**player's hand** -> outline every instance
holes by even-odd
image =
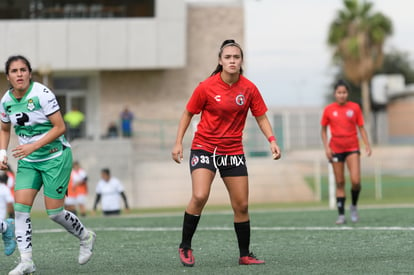
[[[2,170],[6,170],[8,169],[7,162],[8,161],[7,154],[7,150],[5,149],[1,149],[0,152],[0,169]]]
[[[33,144],[24,144],[18,146],[12,150],[13,157],[17,158],[18,159],[22,159],[26,157],[32,153],[34,150],[35,152],[35,148]]]
[[[366,146],[365,150],[368,157],[371,156],[372,152],[371,147],[370,146]]]
[[[329,161],[332,161],[333,155],[333,153],[331,149],[329,148],[325,148],[325,152],[326,156]]]
[[[183,159],[183,149],[182,144],[177,144],[173,147],[172,154],[172,159],[177,163],[181,163],[181,162]]]
[[[281,151],[279,147],[276,142],[277,141],[272,141],[270,144],[271,148],[272,156],[274,160],[277,160],[281,158]]]
[[[7,159],[2,162],[0,162],[0,170],[8,170],[9,168],[7,164]]]
[[[0,152],[0,169],[3,170],[7,170],[8,168],[7,164],[8,160],[7,155],[7,151],[5,149],[1,149]]]

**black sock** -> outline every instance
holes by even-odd
[[[182,241],[179,247],[182,248],[191,248],[191,246],[192,238],[195,232],[200,219],[200,216],[188,214],[189,213],[185,212],[183,221],[182,236]]]
[[[250,238],[250,221],[245,221],[247,222],[234,223],[234,226],[238,242],[239,249],[240,253],[240,257],[248,256],[250,251],[249,252]]]
[[[358,200],[361,189],[360,187],[359,189],[355,190],[351,189],[352,205],[355,206],[357,205]]]
[[[344,215],[345,213],[345,202],[346,198],[344,197],[337,197],[336,200],[337,200],[337,204],[338,214],[340,215]]]

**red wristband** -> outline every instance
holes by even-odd
[[[268,139],[269,143],[273,141],[277,141],[276,140],[275,136],[270,136]]]

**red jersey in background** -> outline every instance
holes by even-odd
[[[337,103],[332,103],[325,107],[321,121],[321,126],[329,126],[331,134],[331,137],[329,145],[334,153],[341,153],[359,150],[359,146],[357,126],[364,126],[364,121],[363,116],[360,108],[358,104],[353,102],[348,101],[345,105],[341,105]]]

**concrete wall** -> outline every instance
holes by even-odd
[[[30,58],[34,70],[55,71],[119,69],[177,68],[185,66],[186,48],[186,6],[184,0],[156,0],[156,18],[119,18],[115,19],[99,18],[75,19],[48,19],[26,20],[0,20],[0,36],[5,38],[0,49],[0,56],[4,57],[15,54],[22,54]]]
[[[109,122],[117,119],[124,106],[128,105],[137,117],[147,119],[154,119],[163,118],[178,119],[181,115],[187,101],[189,97],[198,83],[208,77],[215,68],[218,61],[218,50],[223,40],[233,38],[243,46],[244,38],[244,14],[242,5],[221,6],[220,4],[214,4],[204,5],[188,5],[187,18],[187,58],[187,65],[182,69],[134,71],[105,71],[100,74],[101,83],[100,110],[98,115],[101,119],[100,129],[96,130],[104,133]]]
[[[390,142],[396,144],[401,143],[405,143],[414,142],[414,125],[413,121],[414,113],[414,96],[408,96],[393,100],[387,105],[388,125]]]

